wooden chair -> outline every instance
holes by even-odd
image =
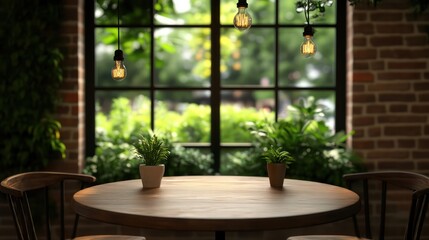
[[[81,174],[54,172],[28,172],[11,176],[2,181],[0,187],[0,191],[7,195],[9,202],[10,208],[12,212],[17,232],[18,239],[23,240],[37,240],[38,238],[36,226],[42,224],[35,224],[35,218],[32,216],[44,216],[46,231],[45,239],[51,239],[53,234],[51,222],[52,201],[48,201],[50,197],[59,196],[57,201],[59,210],[59,217],[60,239],[65,239],[65,220],[64,216],[65,202],[65,182],[76,182],[81,184],[81,189],[85,185],[95,182],[95,177]],[[101,235],[76,237],[75,239],[79,216],[75,215],[74,225],[72,230],[71,237],[76,240],[111,240],[115,239],[122,240],[145,240],[145,237],[118,235]],[[40,203],[40,197],[43,201],[42,205],[35,206],[31,200],[39,200],[36,202]],[[39,211],[44,208],[44,214]],[[58,194],[51,194],[50,190]],[[37,199],[32,199],[36,196],[39,196]],[[37,215],[33,211],[38,210]],[[42,192],[42,194],[36,194]]]
[[[375,203],[371,200],[375,197],[379,200],[375,201],[379,204],[376,209],[380,209],[380,214],[378,236],[376,239],[384,240],[386,219],[386,206],[388,199],[393,196],[386,194],[389,186],[389,191],[403,189],[410,191],[409,206],[409,210],[406,228],[403,239],[408,240],[419,240],[421,232],[424,222],[429,200],[429,177],[416,173],[401,171],[378,171],[376,172],[371,172],[351,174],[344,175],[344,179],[350,189],[354,189],[355,183],[361,183],[361,198],[364,222],[364,232],[362,236],[359,230],[356,216],[353,217],[355,232],[356,236],[324,235],[313,235],[293,236],[288,238],[288,240],[345,240],[368,239],[372,239],[373,235],[371,229],[370,206]],[[376,188],[378,186],[381,194],[379,199],[374,194],[370,194],[369,186]],[[378,182],[381,184],[377,185],[373,182]],[[394,187],[392,190],[390,186]]]

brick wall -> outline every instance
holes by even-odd
[[[409,170],[429,174],[429,31],[429,13],[416,17],[409,5],[409,1],[399,0],[387,0],[380,3],[376,9],[363,4],[355,7],[353,14],[353,58],[350,90],[351,90],[349,106],[351,110],[351,115],[349,128],[357,131],[352,141],[352,147],[360,153],[369,169],[390,169]]]
[[[353,47],[350,51],[348,70],[348,128],[356,131],[350,146],[362,156],[369,170],[409,170],[429,175],[429,12],[417,17],[410,8],[409,1],[399,0],[387,0],[382,2],[375,8],[364,4],[354,7],[353,11],[349,18],[354,19],[349,25],[349,33],[348,40]],[[388,239],[403,239],[404,226],[399,224],[407,215],[407,209],[403,207],[408,198],[398,198],[388,209],[394,209],[394,215],[388,216]],[[429,239],[429,224],[427,220],[423,239]],[[374,209],[374,220],[378,214]]]
[[[63,2],[61,27],[60,31],[61,39],[60,47],[64,55],[63,66],[63,83],[60,92],[62,100],[58,108],[57,116],[62,125],[61,138],[67,146],[67,156],[65,161],[55,163],[49,168],[65,171],[77,172],[82,169],[85,157],[85,126],[84,79],[84,0],[60,0]]]

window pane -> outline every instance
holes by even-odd
[[[278,115],[279,119],[287,117],[288,111],[288,107],[289,105],[298,103],[298,101],[308,101],[309,97],[314,97],[315,101],[317,101],[318,105],[322,106],[326,109],[326,113],[325,117],[328,125],[333,131],[335,128],[335,91],[310,91],[300,90],[298,91],[283,91],[279,92],[279,98]]]
[[[279,24],[305,24],[306,22],[305,17],[303,12],[297,14],[296,7],[296,1],[286,0],[279,0]],[[309,22],[312,24],[336,24],[336,11],[337,1],[333,1],[332,7],[325,5],[325,14],[320,14],[317,10],[309,12],[311,17]],[[316,13],[320,16],[316,18],[313,17]],[[328,0],[326,0],[326,2],[331,2]]]
[[[308,87],[335,86],[335,51],[336,47],[335,38],[335,29],[329,28],[318,28],[313,39],[317,46],[317,53],[311,58],[306,58],[301,55],[299,48],[303,40],[302,33],[303,28],[296,28],[292,29],[281,29],[280,34],[279,59],[279,86],[285,86]]]
[[[183,0],[161,1],[157,0],[155,4],[155,23],[158,24],[174,25],[197,24],[210,24],[211,20],[210,7],[210,0],[200,0],[196,1],[190,0]]]
[[[211,112],[209,104],[210,98],[210,93],[207,91],[182,91],[176,90],[174,91],[157,91],[155,96],[157,100],[155,107],[155,129],[159,131],[172,133],[175,142],[186,142],[205,143],[210,142],[210,130]]]
[[[167,86],[171,87],[176,86],[184,87],[197,86],[204,86],[206,87],[210,85],[211,71],[211,59],[210,28],[188,28],[186,29],[160,28],[155,30],[155,57],[156,61],[155,66],[155,81],[158,86]]]
[[[114,135],[120,138],[129,139],[130,135],[134,134],[142,129],[150,129],[150,101],[148,97],[148,92],[136,91],[129,91],[125,92],[119,91],[97,91],[95,95],[96,107],[96,126],[97,132],[99,131],[107,133],[110,135]]]
[[[246,33],[241,33],[234,29],[228,28],[229,29],[223,28],[221,35],[221,80],[223,86],[230,85],[246,85],[269,86],[274,86],[275,60],[275,53],[274,41],[275,33],[274,29],[262,28],[258,28],[252,29],[252,34]]]
[[[275,20],[275,2],[270,0],[255,0],[251,1],[247,1],[248,5],[248,9],[247,10],[249,14],[252,18],[252,24],[274,24]],[[234,16],[237,14],[237,4],[238,0],[234,1],[235,0],[221,0],[220,16],[220,20],[221,24],[226,25],[232,25]],[[253,27],[249,31],[253,32]]]
[[[114,81],[111,76],[111,70],[114,64],[113,58],[115,50],[118,49],[117,28],[97,28],[95,38],[96,43],[95,56],[96,65],[95,66],[95,82],[96,86],[149,86],[150,72],[150,62],[149,58],[150,54],[150,34],[148,29],[137,28],[129,29],[121,29],[120,36],[120,48],[124,53],[124,64],[127,70],[127,77],[122,81]]]
[[[251,142],[252,138],[245,128],[244,124],[248,121],[254,121],[266,119],[274,120],[274,93],[271,91],[266,91],[262,90],[258,91],[229,90],[227,91],[222,91],[221,96],[221,142],[227,143],[240,142]]]
[[[126,24],[128,25],[133,24],[149,24],[151,17],[150,11],[151,7],[151,1],[129,0],[119,0],[119,16],[121,25]],[[95,3],[95,21],[96,25],[117,24],[118,14],[118,7],[117,0],[96,0]]]

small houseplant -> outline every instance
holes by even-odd
[[[143,188],[159,188],[161,184],[161,181],[165,171],[165,167],[164,163],[168,158],[170,153],[168,149],[165,145],[163,141],[154,134],[150,134],[146,136],[142,134],[141,136],[134,145],[135,152],[137,159],[142,163],[139,165],[139,169],[140,175],[142,180]]]
[[[297,102],[289,106],[287,110],[288,116],[275,122],[271,121],[249,122],[245,125],[254,137],[254,156],[260,161],[261,155],[271,146],[282,147],[283,150],[288,151],[294,159],[289,168],[287,174],[289,178],[321,182],[341,186],[345,186],[342,176],[347,173],[360,172],[365,170],[362,160],[351,148],[347,147],[346,141],[354,132],[346,133],[342,131],[335,132],[329,127],[327,119],[333,117],[332,113],[322,104],[313,97],[310,97],[305,99],[301,99]]]
[[[261,156],[262,159],[266,161],[267,165],[267,170],[270,183],[270,186],[276,188],[282,188],[285,176],[286,170],[290,164],[294,161],[294,159],[289,152],[285,150],[280,147],[276,148],[272,146],[266,150]]]

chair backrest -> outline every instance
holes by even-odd
[[[386,206],[389,205],[389,201],[401,201],[404,199],[396,194],[388,194],[388,191],[393,191],[396,193],[404,190],[409,193],[406,199],[409,199],[409,206],[406,230],[404,234],[404,239],[409,240],[416,240],[420,239],[421,230],[423,226],[428,205],[429,195],[429,177],[424,175],[411,172],[399,171],[377,171],[375,172],[369,172],[349,174],[344,175],[344,179],[350,189],[356,190],[356,186],[360,186],[360,193],[364,215],[364,232],[363,237],[372,239],[374,237],[371,228],[371,220],[373,220],[370,209],[376,209],[380,211],[379,216],[379,220],[378,239],[383,240],[385,235],[386,215]],[[360,237],[362,235],[359,230],[356,216],[354,218],[356,235]],[[380,195],[373,193],[378,191]]]
[[[54,196],[50,192],[59,193],[59,206],[57,206],[60,215],[57,221],[60,228],[60,238],[65,240],[65,226],[64,219],[65,197],[65,182],[71,180],[80,184],[80,188],[83,188],[85,184],[90,184],[95,182],[95,177],[82,174],[55,172],[28,172],[11,176],[2,181],[0,187],[0,191],[7,195],[17,231],[18,239],[23,240],[33,240],[38,239],[37,233],[39,229],[36,229],[32,210],[39,210],[37,215],[42,214],[45,220],[46,234],[46,239],[51,239],[52,229],[51,221],[52,201],[48,201]],[[73,229],[71,237],[76,235],[78,216],[76,215]],[[42,203],[38,197],[36,203],[32,202],[34,196],[42,197]],[[41,213],[39,212],[43,207],[45,211]],[[43,192],[42,195],[35,195],[40,192]],[[58,200],[54,202],[58,203]]]

